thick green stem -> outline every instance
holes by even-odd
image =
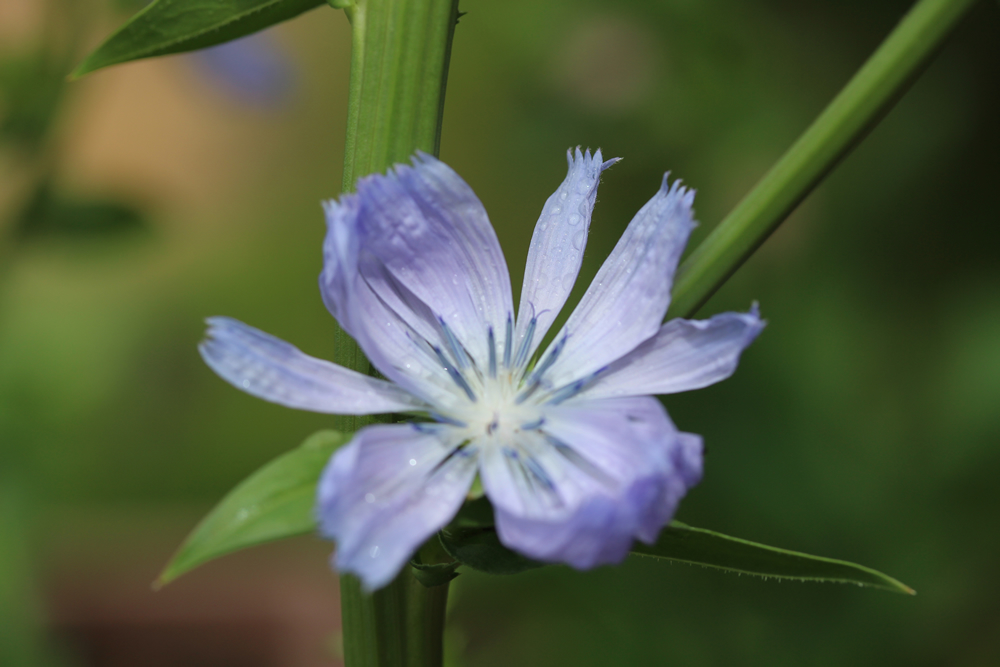
[[[350,667],[418,667],[441,666],[443,657],[443,634],[449,583],[428,588],[416,580],[408,567],[403,572],[389,585],[371,594],[362,591],[358,580],[350,575],[342,576],[340,587],[345,666]]]
[[[458,17],[457,0],[360,0],[346,10],[352,25],[352,60],[343,186],[345,192],[353,189],[360,176],[384,171],[394,163],[407,161],[418,150],[438,155],[443,106],[452,37]],[[348,667],[439,667],[442,663],[442,641],[448,584],[427,588],[417,581],[408,567],[390,584],[372,595],[363,592],[357,579],[347,574],[340,579],[345,662]],[[366,373],[370,366],[356,345],[345,333],[338,331],[336,362]],[[339,426],[350,431],[363,425],[363,419],[346,417]]]
[[[750,192],[691,254],[678,270],[669,317],[692,316],[763,242],[809,193],[888,111],[922,70],[948,35],[977,0],[920,0],[825,110]]]

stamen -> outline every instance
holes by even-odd
[[[527,360],[529,349],[537,323],[537,318],[533,316],[529,322],[528,328],[521,342],[515,361],[515,367],[519,368],[523,366]]]
[[[421,433],[437,433],[440,429],[440,425],[436,423],[420,422],[410,422],[411,426],[417,431]]]
[[[558,342],[543,362],[537,367],[532,375],[531,383],[537,384],[540,381],[541,377],[555,362],[564,348],[568,338],[565,334],[562,339]]]
[[[430,417],[441,423],[448,424],[462,428],[466,428],[468,426],[465,422],[434,412],[429,412]]]
[[[438,320],[444,334],[445,340],[448,345],[457,365],[463,369],[469,366],[471,362],[464,348],[459,342],[442,317],[438,316]]]
[[[553,347],[551,351],[539,366],[535,369],[530,378],[528,383],[528,387],[516,398],[515,403],[520,404],[533,394],[540,384],[543,374],[552,366],[563,350],[569,336],[564,335],[562,339]]]
[[[433,349],[439,360],[442,366],[457,385],[464,390],[470,401],[475,402],[478,400],[462,374],[451,364],[448,361],[439,347],[435,346]]]
[[[525,466],[530,473],[549,490],[554,490],[555,486],[553,482],[538,462],[533,457],[529,456],[523,459]]]
[[[545,422],[545,418],[541,417],[536,421],[524,424],[520,428],[523,430],[531,431],[532,430],[538,430]]]
[[[513,338],[513,328],[512,317],[510,313],[508,313],[508,317],[506,323],[506,328],[504,356],[504,367],[508,370],[511,366],[511,358]]]
[[[497,368],[496,347],[494,333],[492,326],[488,327],[489,368],[490,378],[496,378],[497,372]]]
[[[546,403],[553,405],[557,405],[580,393],[583,389],[589,386],[597,377],[609,368],[605,366],[586,377],[569,384],[556,391]]]

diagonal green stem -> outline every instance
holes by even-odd
[[[344,191],[352,190],[361,176],[385,170],[394,163],[407,161],[417,150],[438,155],[443,106],[451,44],[458,15],[457,0],[360,0],[345,9],[352,24],[352,60],[344,170]],[[392,583],[371,595],[363,592],[357,579],[349,575],[341,576],[341,599],[345,662],[347,667],[439,667],[442,663],[442,643],[448,584],[427,588],[416,580],[407,566]],[[348,334],[338,330],[335,361],[361,372],[369,372],[369,363]],[[344,417],[340,429],[354,430],[366,423],[362,418]]]
[[[691,254],[679,269],[673,292],[673,300],[668,317],[687,317],[693,315],[766,239],[811,191],[890,109],[906,90],[976,0],[920,0],[825,110],[750,192]]]

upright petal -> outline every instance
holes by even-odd
[[[517,317],[517,323],[513,346],[515,352],[524,345],[523,358],[529,359],[561,310],[578,277],[583,256],[601,173],[620,159],[602,160],[601,151],[582,153],[578,146],[574,153],[567,150],[568,173],[561,185],[546,202],[534,230],[529,249]],[[526,335],[531,335],[531,341],[523,342]]]
[[[694,192],[680,186],[678,180],[669,186],[666,175],[660,190],[635,216],[565,325],[543,357],[538,367],[548,369],[542,381],[548,386],[560,386],[587,376],[628,353],[657,332],[669,304],[673,275],[694,223],[692,216]]]
[[[486,492],[494,506],[499,537],[506,546],[538,560],[564,562],[581,569],[622,560],[635,538],[651,541],[672,515],[680,498],[700,476],[700,437],[678,433],[658,401],[647,396],[620,399],[578,400],[550,409],[537,435],[527,433],[511,451],[483,449],[481,475]]]
[[[318,517],[321,533],[336,541],[335,565],[341,571],[356,574],[367,590],[374,590],[390,582],[421,545],[452,518],[465,498],[476,472],[476,457],[470,449],[460,447],[460,438],[454,438],[451,428],[437,425],[371,425],[359,431],[351,442],[336,453],[321,476],[318,492]]]
[[[374,366],[384,375],[411,393],[440,408],[447,407],[456,397],[456,390],[446,371],[428,348],[424,337],[436,323],[430,322],[429,309],[412,295],[408,298],[393,292],[395,288],[403,289],[374,255],[362,246],[359,218],[362,212],[361,200],[355,195],[347,195],[339,202],[325,202],[328,229],[324,244],[324,266],[319,279],[321,293],[328,308],[344,330],[354,338]]]
[[[335,364],[308,356],[292,345],[233,319],[222,317],[208,318],[207,338],[199,346],[202,357],[217,374],[231,384],[257,397],[289,407],[331,414],[371,414],[428,409],[426,404],[396,385],[358,373]]]
[[[503,343],[505,325],[513,310],[509,275],[503,254],[483,206],[468,185],[445,164],[428,155],[418,153],[413,166],[399,165],[387,175],[375,175],[363,178],[357,186],[362,209],[358,217],[362,247],[380,260],[392,275],[426,305],[455,336],[481,368],[487,368],[490,357],[488,331],[493,330],[494,350]]]
[[[581,397],[593,398],[677,393],[705,387],[725,379],[735,372],[742,351],[752,342],[765,326],[755,305],[749,313],[723,313],[706,320],[686,320],[678,318],[663,324],[657,334],[620,359],[614,362],[580,393]]]

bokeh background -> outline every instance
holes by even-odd
[[[349,63],[349,28],[343,13],[322,7],[228,50],[130,63],[66,84],[65,73],[137,7],[124,0],[1,0],[0,5],[0,663],[13,666],[200,665],[336,665],[340,643],[336,580],[325,566],[330,546],[312,537],[266,546],[218,561],[154,594],[148,586],[191,525],[229,488],[262,464],[330,423],[328,418],[266,404],[231,388],[206,369],[195,351],[206,315],[236,316],[321,357],[332,356],[332,324],[315,288],[324,226],[319,201],[339,194]],[[950,665],[1000,665],[1000,235],[1000,5],[982,1],[894,110],[703,309],[703,316],[759,301],[769,323],[732,380],[664,401],[679,427],[705,435],[706,480],[687,497],[677,517],[688,523],[778,546],[860,562],[890,573],[919,591],[913,598],[844,586],[768,582],[694,567],[635,561],[582,574],[555,566],[508,578],[465,573],[453,584],[448,660],[451,665]],[[905,0],[647,0],[463,0],[448,89],[441,154],[479,193],[497,229],[518,287],[533,223],[565,172],[564,150],[579,143],[625,159],[604,176],[580,286],[585,286],[635,211],[654,193],[666,169],[696,188],[700,241],[829,101],[908,9]]]

